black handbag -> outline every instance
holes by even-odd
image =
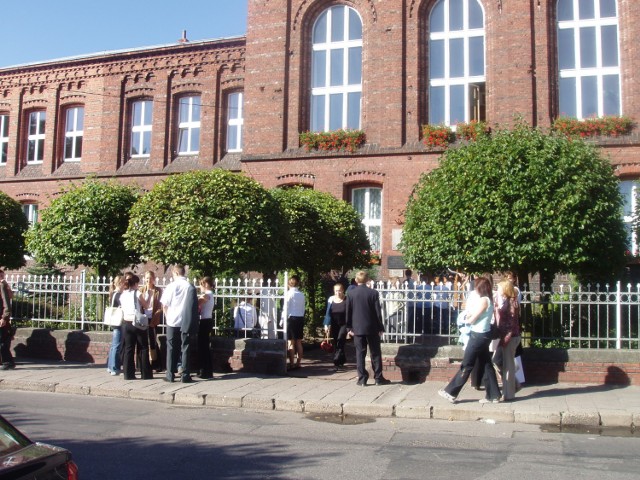
[[[492,322],[491,324],[490,333],[490,338],[493,340],[499,339],[500,337],[500,332],[496,323]]]

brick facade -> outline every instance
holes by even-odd
[[[9,115],[8,162],[0,167],[0,189],[21,202],[46,206],[65,184],[92,175],[116,178],[148,189],[168,174],[195,169],[224,168],[241,170],[267,187],[302,184],[348,200],[354,187],[382,188],[382,275],[393,260],[393,269],[402,268],[400,253],[393,248],[404,223],[404,209],[412,189],[421,174],[437,167],[440,151],[430,151],[420,143],[420,126],[428,122],[428,19],[436,0],[248,0],[247,37],[180,43],[0,69],[0,114]],[[486,121],[492,125],[510,125],[517,115],[531,124],[546,127],[559,115],[555,0],[481,1],[484,16],[486,83]],[[361,125],[367,136],[367,145],[354,154],[307,153],[299,147],[298,134],[310,127],[311,28],[321,12],[334,5],[348,5],[357,11],[362,21],[363,50]],[[634,42],[640,21],[640,10],[632,0],[617,0],[620,52],[622,113],[640,120],[640,94],[636,84],[640,65],[640,49]],[[200,95],[202,105],[200,149],[198,155],[177,155],[177,106],[180,95]],[[596,140],[622,179],[640,178],[640,136],[633,134],[625,138]],[[153,100],[152,143],[149,157],[131,158],[129,152],[131,101],[140,99]],[[238,91],[244,92],[244,144],[242,154],[225,153],[227,94]],[[74,163],[61,161],[64,144],[64,111],[71,106],[85,107],[82,160]],[[37,110],[46,111],[47,127],[42,164],[26,164],[27,113]]]

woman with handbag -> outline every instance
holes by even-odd
[[[513,400],[517,389],[515,355],[516,349],[520,342],[519,311],[519,307],[518,296],[513,284],[508,281],[503,281],[498,284],[498,291],[494,298],[496,317],[499,334],[499,341],[495,356],[501,358],[501,372],[503,383],[503,400]]]
[[[146,271],[144,277],[144,284],[140,289],[140,301],[144,308],[144,312],[149,320],[149,327],[147,330],[149,349],[149,360],[154,371],[159,372],[164,370],[163,363],[160,357],[160,351],[157,339],[157,328],[160,324],[163,316],[162,305],[160,301],[162,290],[156,286],[156,277],[154,271]]]
[[[347,336],[346,319],[346,301],[344,286],[340,283],[336,283],[333,288],[335,294],[329,298],[324,321],[324,329],[333,339],[335,347],[334,359],[335,371],[343,368],[346,361],[345,351],[344,350]]]
[[[457,397],[470,376],[477,359],[484,368],[484,381],[486,397],[480,400],[480,403],[498,403],[501,396],[489,348],[491,340],[491,324],[493,316],[493,307],[491,281],[485,277],[476,278],[474,291],[468,297],[466,307],[467,314],[465,320],[470,325],[471,331],[469,340],[465,349],[462,363],[460,369],[446,387],[438,391],[439,395],[454,404]]]
[[[107,371],[113,376],[118,375],[120,372],[122,364],[122,325],[118,326],[112,326],[112,341],[108,355],[107,366]],[[122,283],[122,276],[116,275],[112,280],[109,292],[109,300],[111,307],[115,308],[120,307],[120,297],[123,288]]]
[[[123,283],[123,291],[120,296],[120,303],[123,310],[123,314],[122,332],[124,340],[123,347],[123,374],[125,380],[135,380],[135,365],[136,351],[137,349],[140,365],[141,379],[152,379],[153,377],[148,354],[149,345],[148,340],[147,328],[142,329],[136,325],[138,316],[144,315],[138,292],[139,277],[133,273],[131,276],[125,276]]]

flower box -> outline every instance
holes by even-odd
[[[569,137],[576,137],[585,138],[597,136],[606,136],[615,137],[629,134],[635,126],[635,122],[631,118],[624,116],[607,116],[598,118],[591,118],[580,120],[568,117],[559,117],[553,123],[551,128],[552,130],[563,134]]]
[[[299,139],[300,145],[305,147],[307,151],[317,150],[320,151],[345,151],[352,154],[366,142],[366,136],[364,132],[360,130],[337,130],[329,132],[315,132],[307,131],[299,134]]]
[[[475,141],[480,137],[490,135],[491,129],[486,122],[473,120],[468,123],[458,123],[456,126],[456,137],[469,141]]]
[[[422,127],[422,135],[424,144],[429,147],[438,147],[445,148],[455,140],[455,134],[449,126],[443,125],[433,125],[427,124]]]

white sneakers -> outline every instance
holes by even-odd
[[[445,389],[440,389],[438,392],[439,395],[448,401],[453,404],[456,403],[456,398],[451,395],[444,390]]]

